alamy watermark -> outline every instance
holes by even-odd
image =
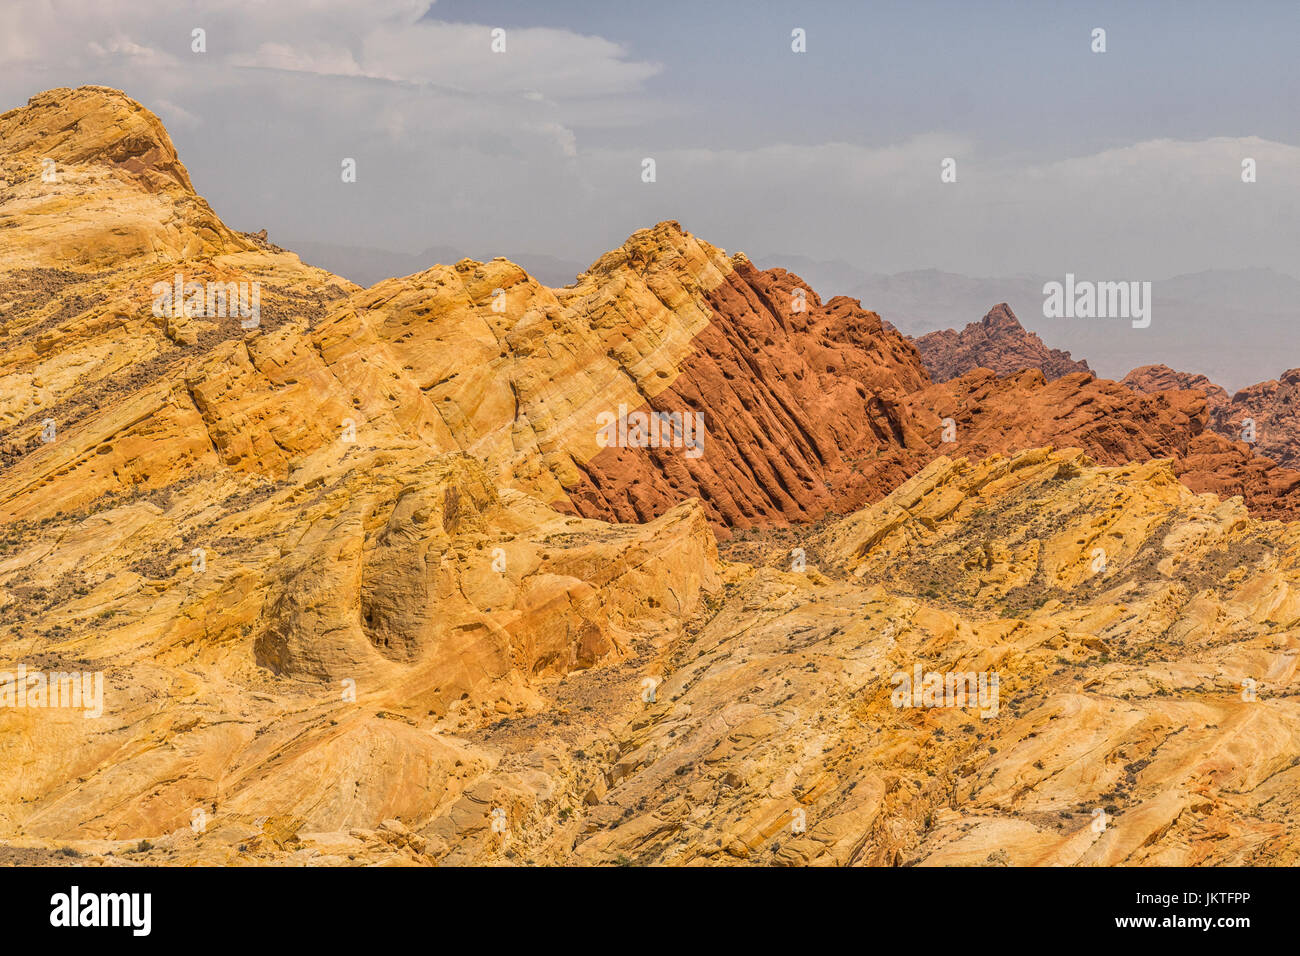
[[[150,936],[152,895],[148,892],[110,893],[83,892],[74,884],[67,893],[55,893],[50,899],[51,911],[49,919],[50,925],[57,928],[98,927],[122,927],[131,929],[135,937]]]
[[[696,460],[703,454],[704,432],[704,415],[698,412],[628,412],[626,404],[619,404],[617,413],[609,411],[599,413],[596,418],[597,430],[596,440],[598,447],[683,448],[685,457]]]
[[[25,664],[19,664],[15,672],[0,671],[0,707],[25,708],[65,708],[82,709],[85,719],[98,718],[103,714],[103,672],[55,672],[29,671]]]
[[[1148,328],[1151,322],[1151,281],[1094,282],[1086,280],[1076,281],[1074,273],[1067,273],[1064,283],[1052,281],[1043,286],[1044,301],[1043,314],[1045,318],[1129,318],[1133,328]]]
[[[927,708],[948,707],[953,708],[978,707],[981,718],[996,717],[999,709],[999,675],[995,672],[926,672],[918,661],[914,666],[912,674],[902,671],[895,672],[890,681],[896,686],[891,695],[891,701],[896,708],[922,707]]]
[[[176,273],[172,282],[159,281],[150,288],[154,298],[152,309],[153,315],[160,318],[171,317],[239,317],[241,328],[254,329],[260,325],[260,282],[186,282],[182,274]]]

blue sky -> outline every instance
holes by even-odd
[[[1300,2],[1082,2],[797,2],[703,3],[693,0],[663,0],[653,3],[568,2],[522,3],[497,0],[440,0],[425,18],[576,29],[623,43],[633,56],[663,63],[666,69],[646,87],[694,114],[691,122],[666,121],[653,126],[654,136],[668,145],[760,145],[778,135],[812,141],[835,139],[880,146],[937,129],[963,131],[991,148],[1042,156],[1073,155],[1145,139],[1256,135],[1300,146],[1300,72],[1293,65],[1300,48]],[[810,50],[804,58],[789,55],[790,26],[805,27]],[[1094,26],[1108,30],[1108,52],[1096,57],[1087,43]],[[698,108],[705,97],[725,106],[725,112]]]
[[[1300,69],[1300,3],[998,3],[550,2],[544,3],[299,0],[168,3],[11,0],[0,48],[0,107],[11,108],[47,88],[98,82],[124,89],[164,118],[201,194],[237,229],[267,228],[276,241],[304,240],[414,252],[440,246],[481,256],[528,251],[588,263],[637,229],[669,217],[726,249],[838,259],[872,273],[934,268],[975,275],[1072,272],[1108,278],[1152,279],[1210,268],[1268,267],[1296,273],[1300,203]],[[358,160],[358,182],[341,184],[338,168],[346,156]],[[507,29],[507,53],[491,53],[489,31]],[[1239,163],[1257,159],[1258,183],[1242,184]],[[790,52],[793,27],[807,30],[808,53]],[[940,183],[940,162],[956,158],[958,182]],[[1090,52],[1092,28],[1107,30],[1107,53]],[[192,28],[207,30],[207,53],[190,51]],[[639,179],[646,156],[658,163],[655,184]]]

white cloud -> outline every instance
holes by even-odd
[[[251,0],[201,0],[182,8],[174,4],[112,0],[52,4],[38,0],[17,0],[6,5],[6,36],[0,44],[0,64],[11,66],[30,62],[75,64],[112,58],[172,66],[183,56],[191,66],[252,67],[440,87],[475,94],[529,93],[552,100],[638,92],[662,67],[631,58],[622,46],[604,38],[553,28],[507,28],[506,53],[491,51],[491,24],[452,23],[424,18],[432,4],[407,0],[378,0],[362,5],[346,0],[277,0],[273,4]],[[190,32],[200,26],[208,33],[208,52],[190,60]]]
[[[574,132],[558,123],[545,123],[539,128],[542,133],[553,138],[563,156],[571,158],[576,158],[578,154],[576,139]]]
[[[102,43],[92,40],[85,47],[95,57],[101,59],[109,59],[113,58],[130,61],[145,66],[170,67],[178,65],[175,57],[161,50],[140,44],[125,36],[119,34],[106,40]]]
[[[158,99],[152,104],[154,112],[158,115],[165,125],[169,127],[182,126],[193,128],[202,125],[202,118],[166,99]]]
[[[1156,278],[1183,271],[1263,265],[1294,272],[1294,223],[1300,215],[1300,148],[1252,137],[1190,141],[1156,140],[1041,164],[984,156],[974,143],[958,137],[931,134],[879,149],[841,143],[771,145],[749,150],[604,151],[590,158],[598,191],[637,218],[680,218],[687,227],[725,246],[728,235],[742,234],[751,248],[849,260],[868,270],[885,272],[933,266],[974,275],[1073,271]],[[642,154],[656,158],[657,182],[638,190],[632,187]],[[1256,184],[1241,183],[1241,159],[1255,157],[1260,177]],[[940,182],[940,163],[946,156],[957,159],[957,183]]]
[[[797,142],[780,115],[760,128],[708,123],[737,93],[715,87],[675,103],[656,96],[661,68],[606,38],[560,29],[506,27],[507,53],[491,52],[491,25],[424,19],[431,6],[418,0],[222,0],[181,5],[137,0],[68,3],[10,0],[0,38],[0,108],[14,107],[45,88],[91,82],[118,86],[157,111],[172,129],[197,185],[236,227],[270,228],[331,242],[417,249],[436,244],[470,245],[480,253],[529,249],[588,261],[638,228],[669,217],[722,246],[847,260],[876,272],[935,267],[977,275],[1065,271],[1154,277],[1204,268],[1261,265],[1295,271],[1294,223],[1300,210],[1300,149],[1257,138],[1156,140],[1050,161],[991,154],[973,137],[933,133],[877,148],[846,142]],[[352,192],[339,192],[337,165],[343,156],[357,156],[363,173]],[[1258,161],[1259,183],[1240,183],[1240,160],[1249,155]],[[948,155],[957,159],[958,182],[941,184],[939,163]],[[641,158],[656,158],[658,182],[640,182]],[[208,54],[190,52],[193,28],[206,29]],[[741,139],[755,148],[724,148]],[[686,139],[685,128],[710,138]]]
[[[235,54],[228,60],[232,65],[350,77],[361,77],[369,75],[359,66],[349,50],[327,44],[311,44],[305,47],[276,42],[262,43],[252,54]]]

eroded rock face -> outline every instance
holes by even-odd
[[[934,382],[945,382],[980,367],[1005,375],[1036,368],[1049,380],[1077,372],[1092,374],[1086,360],[1073,360],[1069,352],[1047,347],[1036,333],[1025,330],[1007,304],[1001,303],[992,308],[980,321],[971,323],[959,332],[951,329],[929,333],[914,340],[931,378]]]
[[[68,845],[96,863],[1035,864],[1294,863],[1300,720],[1294,705],[1299,525],[1257,519],[1293,508],[1296,474],[1210,431],[1206,396],[1186,389],[1146,395],[1084,373],[972,371],[932,384],[915,347],[851,299],[822,301],[795,276],[729,256],[669,221],[635,234],[564,289],[548,289],[506,259],[441,265],[363,290],[224,225],[197,196],[156,117],[114,90],[53,91],[0,118],[7,244],[0,251],[0,671],[100,675],[99,714],[89,706],[1,706],[0,861],[47,861]],[[179,272],[189,280],[262,282],[262,322],[249,330],[231,316],[152,314],[151,287]],[[600,415],[620,409],[704,415],[703,448],[602,445]],[[970,706],[895,706],[896,676],[921,670],[998,676],[999,699]],[[42,179],[41,156],[56,157],[56,179]]]
[[[1120,383],[1140,392],[1151,393],[1180,390],[1198,391],[1205,395],[1208,407],[1213,411],[1229,402],[1229,397],[1226,391],[1212,382],[1204,375],[1176,371],[1164,365],[1157,364],[1140,367],[1130,371]]]
[[[5,820],[16,831],[47,838],[121,838],[187,826],[192,806],[256,804],[275,792],[306,813],[300,824],[331,830],[433,807],[447,796],[426,777],[453,778],[460,751],[427,731],[539,710],[535,683],[627,657],[674,635],[719,586],[716,545],[698,504],[685,504],[646,525],[615,526],[555,513],[521,493],[495,490],[478,463],[460,454],[430,459],[419,444],[409,443],[330,462],[313,458],[294,481],[232,480],[215,474],[178,488],[161,504],[146,500],[59,519],[10,543],[0,563],[0,592],[6,609],[5,667],[105,673],[104,716],[93,721],[62,712],[0,708],[5,763],[25,770],[4,785]],[[388,783],[370,778],[382,769],[354,762],[371,749],[406,769]],[[352,772],[362,792],[343,804],[328,795]],[[223,772],[195,779],[195,761]]]
[[[1230,397],[1227,392],[1201,375],[1177,372],[1164,366],[1145,366],[1129,373],[1123,382],[1142,392],[1154,392],[1177,388],[1191,389],[1205,394],[1211,414],[1207,429],[1232,443],[1247,447],[1251,452],[1291,469],[1300,465],[1300,413],[1300,369],[1287,370],[1277,379],[1248,386]]]
[[[1300,467],[1300,369],[1289,369],[1277,379],[1249,386],[1235,393],[1229,402],[1216,407],[1211,427],[1220,434],[1238,441],[1245,441],[1259,454],[1289,467]]]
[[[164,862],[900,865],[1294,864],[1300,712],[1290,698],[1300,644],[1286,621],[1300,613],[1297,526],[1256,522],[1239,503],[1191,493],[1162,462],[1099,468],[1080,452],[1040,450],[978,462],[940,458],[881,502],[800,540],[809,561],[794,572],[787,548],[772,549],[758,566],[719,562],[698,506],[644,526],[612,526],[553,514],[514,491],[493,502],[478,468],[463,458],[440,459],[431,474],[393,473],[393,498],[348,468],[325,476],[320,499],[243,501],[226,520],[250,538],[212,555],[206,577],[183,567],[103,580],[86,597],[58,597],[38,620],[77,622],[94,608],[120,608],[98,631],[44,644],[68,668],[110,653],[107,725],[34,711],[4,711],[6,760],[22,760],[29,772],[4,784],[6,840],[13,847],[73,846],[83,853]],[[341,639],[320,628],[321,649],[352,647],[331,665],[357,675],[353,703],[328,682],[252,666],[240,623],[281,618],[286,593],[305,608],[315,590],[264,592],[257,579],[294,580],[304,565],[384,563],[392,583],[429,581],[428,572],[391,549],[394,534],[441,551],[439,578],[458,575],[467,605],[458,596],[441,624],[407,615],[398,629],[417,638],[398,661],[362,628]],[[603,568],[616,552],[635,581],[592,581],[622,643],[587,670],[519,667],[546,659],[518,636],[557,633],[544,622],[584,613],[551,575]],[[335,511],[389,501],[359,546],[343,541],[336,560],[309,548],[287,560],[265,547],[264,521],[310,529]],[[95,518],[61,537],[57,560],[75,560],[74,539],[146,551],[166,523],[156,510]],[[996,694],[960,706],[896,703],[899,675],[996,675]],[[475,556],[496,541],[513,548],[497,582]],[[565,660],[580,664],[582,628],[566,624]],[[674,602],[691,592],[703,597],[694,616]],[[529,580],[561,600],[529,600]],[[203,490],[167,509],[202,507]],[[440,500],[416,488],[461,487]],[[193,809],[203,808],[206,829],[193,829]]]
[[[1196,492],[1212,491],[1223,496],[1241,495],[1250,509],[1261,517],[1296,517],[1300,512],[1300,473],[1255,454],[1248,444],[1231,441],[1206,429],[1211,416],[1204,394],[1193,390],[1142,394],[1111,381],[1076,372],[1048,383],[1037,369],[999,378],[988,370],[977,370],[959,378],[908,395],[907,405],[935,453],[962,454],[977,458],[1043,444],[1080,447],[1099,462],[1114,464],[1170,458],[1175,474]],[[944,442],[944,420],[951,422],[950,442]]]
[[[0,115],[0,178],[4,183],[0,201],[8,224],[3,261],[5,268],[51,269],[120,266],[124,259],[146,258],[158,261],[184,256],[234,254],[251,250],[254,245],[226,227],[202,198],[196,195],[187,172],[158,117],[119,91],[94,86],[49,91],[32,98],[26,106]]]
[[[701,413],[705,430],[703,454],[695,461],[676,450],[606,448],[581,466],[584,482],[573,497],[575,508],[585,513],[612,513],[618,520],[643,520],[686,495],[700,498],[718,523],[730,529],[806,521],[879,497],[915,467],[920,438],[898,408],[902,397],[927,382],[916,351],[898,333],[884,329],[878,316],[843,296],[824,303],[795,276],[782,270],[760,271],[738,254],[722,282],[712,285],[705,295],[712,320],[697,332],[670,378],[671,384],[650,399],[648,409],[667,414],[683,410]]]
[[[178,274],[184,283],[245,284],[251,308],[253,283],[258,287],[260,334],[291,324],[309,325],[355,286],[281,251],[269,252],[224,225],[194,191],[167,135],[154,115],[116,90],[87,88],[51,91],[0,117],[0,215],[8,226],[0,253],[0,330],[4,343],[0,367],[0,514],[40,518],[109,495],[161,488],[215,465],[219,458],[185,383],[185,368],[247,336],[238,314],[217,317],[156,310],[155,284],[172,287]],[[61,483],[57,495],[45,491],[56,478]]]
[[[1296,526],[1254,522],[1239,504],[1192,494],[1162,461],[1101,469],[1079,452],[1032,451],[982,462],[938,460],[883,502],[832,527],[817,544],[820,552],[854,579],[939,605],[948,616],[994,606],[1004,615],[996,622],[964,624],[920,614],[898,628],[888,667],[920,657],[938,671],[996,671],[1001,675],[999,713],[992,723],[946,708],[903,711],[913,723],[916,759],[948,787],[906,857],[925,864],[981,863],[997,858],[1000,845],[1012,864],[1211,863],[1271,859],[1287,826],[1267,808],[1275,792],[1289,792],[1298,772],[1286,755],[1297,729],[1281,688],[1292,684],[1296,659],[1289,622],[1296,597],[1289,551]],[[899,719],[880,690],[869,683],[861,704],[870,718]],[[1264,721],[1241,755],[1217,757],[1253,721]],[[1080,825],[1092,808],[1104,808],[1106,826]],[[1213,843],[1229,832],[1243,841],[1231,849]],[[1263,682],[1275,681],[1273,692],[1258,693]],[[1220,774],[1236,783],[1219,790]],[[1183,727],[1176,741],[1163,731]],[[1284,780],[1269,780],[1282,767]]]
[[[915,417],[925,423],[924,432],[933,448],[977,457],[1016,449],[1018,443],[1031,446],[1053,443],[1084,448],[1102,460],[1115,462],[1177,456],[1185,453],[1189,439],[1204,430],[1208,415],[1203,397],[1187,391],[1142,395],[1111,381],[1095,378],[1089,373],[1073,373],[1049,382],[1038,369],[1001,376],[983,368],[908,395],[907,404]],[[941,419],[952,420],[951,442],[943,442]]]

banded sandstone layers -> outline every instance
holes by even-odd
[[[46,95],[6,117],[6,140],[24,145],[8,162],[16,182],[5,204],[24,243],[45,202],[60,210],[60,230],[86,221],[89,249],[115,248],[102,235],[136,235],[111,268],[31,273],[4,260],[11,287],[29,290],[9,313],[8,401],[2,409],[17,480],[0,506],[33,517],[143,484],[157,489],[216,462],[243,473],[282,477],[299,457],[337,444],[344,422],[352,422],[363,444],[400,437],[426,442],[433,453],[467,450],[505,485],[539,495],[563,511],[614,520],[648,520],[695,496],[717,530],[813,520],[878,499],[940,451],[1007,451],[1044,442],[1078,444],[1107,462],[1186,453],[1205,424],[1198,415],[1149,403],[1135,412],[1116,399],[1085,429],[1050,406],[1059,401],[1086,409],[1090,387],[1078,377],[1049,404],[1030,380],[1013,377],[983,409],[973,436],[961,412],[984,387],[978,372],[967,373],[951,391],[932,393],[918,351],[877,317],[844,297],[824,303],[789,272],[756,270],[743,255],[728,256],[669,222],[636,234],[563,289],[549,290],[509,261],[458,262],[360,291],[257,239],[228,231],[197,196],[156,119],[120,94],[94,89]],[[259,281],[267,288],[263,327],[248,337],[233,323],[183,316],[154,319],[147,308],[149,287],[182,271],[191,279]],[[706,447],[698,461],[662,448],[599,448],[595,436],[598,415],[619,408],[703,415]],[[1239,478],[1204,487],[1231,487],[1270,513],[1293,513],[1287,483],[1243,454]],[[36,492],[52,474],[76,475],[79,500],[64,503]],[[36,153],[53,153],[61,165],[56,184],[41,182]],[[956,449],[940,446],[940,418],[958,418]],[[57,255],[43,232],[17,261]],[[37,436],[51,417],[68,440],[43,448]],[[993,311],[984,324],[1004,333],[1015,318]],[[91,414],[112,396],[114,414]],[[65,137],[84,126],[88,142]],[[43,130],[56,146],[37,148]]]
[[[504,259],[439,266],[363,290],[227,227],[197,194],[156,117],[114,90],[53,90],[0,118],[0,670],[99,671],[105,678],[105,714],[0,707],[0,859],[59,860],[67,845],[98,863],[1294,863],[1300,720],[1292,702],[1297,657],[1297,525],[1259,521],[1239,502],[1194,494],[1187,486],[1219,476],[1260,511],[1294,501],[1283,470],[1205,431],[1206,401],[1190,391],[1143,394],[1081,374],[973,371],[932,384],[918,352],[876,316],[843,298],[823,301],[783,270],[760,271],[669,223],[636,233],[566,287],[552,290]],[[996,671],[1005,679],[1000,716],[894,708],[891,675],[918,662],[939,669]],[[148,290],[175,275],[264,286],[261,327],[244,331],[236,319],[152,314]],[[597,416],[624,406],[706,415],[706,451],[598,447]],[[786,526],[808,564],[747,530],[760,557],[751,565],[722,559],[715,536],[752,525]],[[1035,443],[1079,444],[1087,451],[1018,450]],[[1104,835],[1093,832],[1097,806],[1115,818]],[[951,417],[957,442],[943,443],[941,418]]]
[[[488,700],[444,709],[436,702],[483,662],[495,606],[577,567],[604,569],[617,560],[607,525],[553,516],[521,529],[518,494],[495,501],[468,464],[406,471],[371,460],[318,501],[241,503],[226,521],[248,533],[251,546],[215,556],[221,580],[209,583],[161,568],[137,597],[95,589],[89,602],[121,609],[111,628],[82,636],[85,601],[60,594],[39,618],[69,627],[45,647],[93,667],[111,653],[108,727],[29,710],[6,730],[10,758],[25,768],[3,796],[8,845],[31,852],[66,845],[95,858],[156,862],[439,863],[1195,864],[1295,863],[1300,717],[1290,693],[1300,652],[1296,527],[1254,522],[1239,504],[1192,494],[1163,463],[1098,469],[1080,454],[1041,451],[975,464],[941,458],[885,499],[806,541],[826,572],[751,567],[720,563],[697,516],[623,529],[632,574],[654,553],[653,573],[633,579],[603,574],[597,601],[632,625],[668,628],[575,674],[507,669]],[[306,626],[304,607],[344,616],[370,593],[370,608],[410,611],[434,605],[457,624],[416,642],[375,644],[382,670],[358,670],[342,653],[366,644],[322,638],[349,628]],[[338,673],[358,674],[356,703],[334,693],[334,684],[252,667],[238,623],[256,623],[259,581],[281,594],[279,635]],[[892,707],[893,675],[918,660],[937,672],[995,672],[1000,678],[999,714]],[[146,515],[124,534],[121,512],[98,516],[81,534],[80,554],[148,551],[150,530],[166,531],[170,515]],[[347,531],[335,510],[369,510],[405,488],[379,534]],[[496,584],[476,555],[496,537],[525,570]],[[283,557],[259,544],[279,526],[310,528],[310,549]],[[540,603],[514,634],[544,633],[565,601]],[[319,590],[342,579],[360,551],[362,594]],[[676,631],[677,600],[700,596],[704,613]],[[436,553],[441,575],[459,574],[449,590],[421,584]],[[372,632],[395,636],[405,624],[386,616]],[[187,632],[169,636],[164,621],[180,612]],[[646,675],[657,675],[656,699],[641,703]],[[202,833],[191,828],[195,807],[211,818]],[[492,830],[494,808],[508,821],[505,835]],[[66,535],[55,551],[65,561],[75,552]],[[1093,827],[1097,807],[1109,816],[1104,833]],[[676,576],[694,560],[701,576]]]
[[[878,498],[920,464],[923,440],[898,410],[904,396],[927,382],[915,350],[896,332],[884,329],[877,315],[840,296],[824,304],[795,276],[782,270],[759,271],[742,254],[731,258],[722,281],[709,287],[705,298],[712,320],[694,336],[669,385],[649,400],[649,409],[670,412],[684,407],[704,412],[707,432],[704,461],[679,464],[672,454],[646,454],[636,449],[606,449],[582,467],[586,480],[574,503],[583,513],[609,513],[620,520],[643,520],[687,494],[699,496],[720,523],[729,528],[803,521]],[[642,499],[624,504],[627,488],[641,488]]]

